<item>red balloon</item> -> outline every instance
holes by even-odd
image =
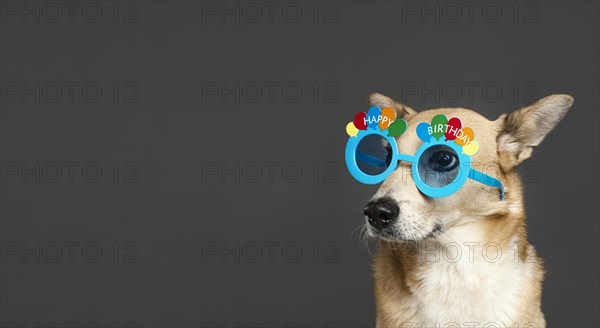
[[[457,137],[462,126],[460,119],[456,118],[450,118],[447,124],[447,128],[445,134],[446,141],[447,140],[455,140]]]
[[[353,123],[355,127],[359,130],[366,130],[367,126],[366,122],[365,121],[366,117],[366,113],[364,112],[359,112],[355,115]]]

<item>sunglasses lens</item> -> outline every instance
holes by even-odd
[[[419,159],[418,166],[419,178],[430,187],[439,188],[447,186],[455,180],[459,172],[459,157],[453,149],[447,146],[441,145],[437,145],[429,148],[423,152]]]
[[[393,152],[390,144],[386,138],[376,134],[372,134],[363,138],[358,144],[355,155],[358,168],[365,174],[376,176],[384,172],[390,165],[393,156]]]

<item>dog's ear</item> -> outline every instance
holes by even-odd
[[[416,114],[415,110],[403,104],[401,104],[390,98],[379,93],[373,93],[368,96],[369,105],[373,106],[377,106],[381,108],[389,107],[394,109],[397,113],[397,117],[402,118],[411,115]]]
[[[498,151],[501,163],[506,168],[514,167],[519,164],[531,156],[532,151],[535,146],[539,145],[544,138],[561,120],[572,105],[574,100],[570,95],[560,94],[546,97],[529,106],[520,109],[508,114],[503,114],[497,121],[500,125],[500,131],[497,139]]]

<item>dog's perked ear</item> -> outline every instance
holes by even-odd
[[[561,120],[572,105],[574,101],[573,97],[563,94],[549,96],[542,99],[531,105],[501,116],[496,120],[500,125],[500,131],[497,138],[498,152],[503,166],[506,168],[514,167],[530,157],[534,147],[540,144],[545,137]]]
[[[371,93],[368,97],[369,104],[372,106],[377,106],[381,108],[389,107],[394,109],[397,113],[397,117],[402,118],[411,115],[416,114],[415,110],[388,97],[379,93]]]

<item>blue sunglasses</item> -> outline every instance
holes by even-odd
[[[486,174],[471,167],[471,157],[463,153],[463,147],[451,141],[431,139],[421,145],[414,156],[399,153],[395,138],[387,135],[387,131],[379,131],[371,128],[358,131],[357,136],[350,137],[346,146],[345,157],[348,170],[355,179],[364,184],[375,184],[383,182],[391,173],[397,169],[399,160],[412,163],[412,177],[418,189],[427,196],[437,198],[449,196],[459,190],[469,178],[488,186],[500,188],[500,199],[504,201],[504,188],[500,181]]]

